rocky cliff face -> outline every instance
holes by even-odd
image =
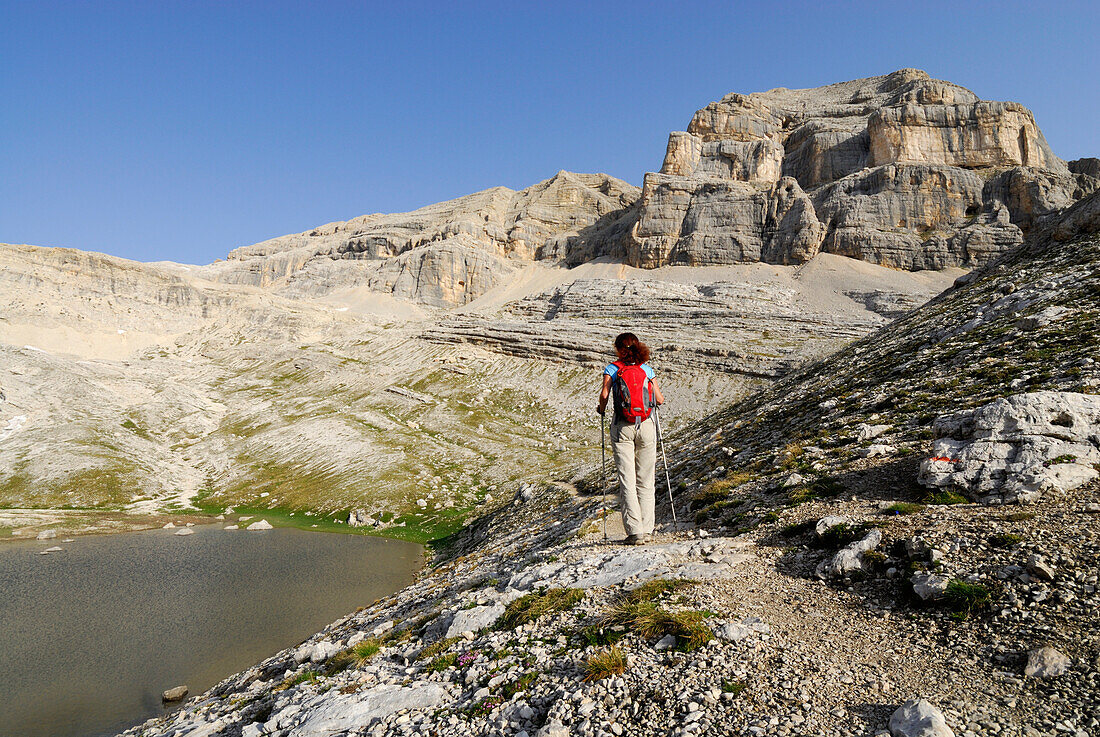
[[[517,263],[541,257],[556,258],[565,252],[583,260],[608,250],[613,239],[620,239],[629,226],[618,223],[639,193],[638,188],[604,174],[576,174],[563,171],[550,179],[517,192],[501,186],[406,213],[367,215],[234,250],[226,261],[203,267],[203,275],[218,281],[268,287],[293,296],[319,296],[337,289],[364,285],[396,297],[442,307],[467,303],[507,280]]]
[[[771,263],[801,263],[823,251],[899,268],[918,269],[979,265],[1020,242],[1038,220],[1096,189],[1096,167],[1084,160],[1072,170],[1050,150],[1030,111],[1015,102],[984,102],[967,89],[908,68],[887,75],[804,90],[778,89],[750,95],[731,94],[697,112],[685,132],[672,132],[661,172],[646,175],[636,224],[625,247],[631,263],[648,268],[668,263],[707,264],[760,260]]]

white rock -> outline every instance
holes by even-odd
[[[186,697],[188,693],[188,686],[178,686],[167,690],[162,693],[162,700],[166,702],[172,702],[179,701]]]
[[[36,539],[39,540],[43,540],[52,539],[57,537],[57,532],[53,529],[48,529],[42,531],[37,534]]]
[[[191,535],[195,533],[194,529],[190,528],[183,528],[176,531],[175,534],[177,536],[184,536]]]
[[[889,728],[893,737],[954,737],[954,732],[948,727],[941,711],[924,699],[914,699],[906,702],[897,709],[889,720]]]
[[[235,524],[231,524],[224,527],[223,529],[228,530],[237,530],[239,529],[239,525]]]
[[[871,530],[860,540],[851,544],[837,553],[832,559],[822,561],[815,572],[819,578],[839,577],[845,577],[862,570],[864,553],[875,548],[881,542],[882,534],[880,529],[876,528]]]
[[[506,607],[500,604],[496,604],[489,606],[478,606],[470,609],[456,611],[444,636],[447,638],[460,636],[467,632],[477,632],[494,624],[500,616],[504,614]]]
[[[931,458],[922,461],[919,479],[926,486],[956,489],[987,502],[1033,502],[1048,490],[1069,491],[1100,476],[1092,464],[1100,463],[1100,444],[1095,440],[1100,432],[1100,396],[1067,392],[1041,391],[1000,398],[979,408],[938,417],[932,428],[936,437]]]
[[[783,489],[797,486],[803,484],[805,480],[803,476],[797,473],[792,473],[782,484]]]
[[[267,530],[274,529],[272,525],[264,519],[261,519],[248,525],[246,529],[249,530]]]
[[[48,553],[59,552],[60,552],[64,549],[58,546],[54,546],[54,547],[47,548],[44,552]]]
[[[922,600],[937,599],[944,595],[950,581],[947,577],[937,575],[928,573],[921,573],[913,576],[911,580],[914,591]]]
[[[177,527],[176,526],[173,522],[169,521],[169,522],[165,524],[162,528],[163,529],[174,529]]]
[[[319,663],[327,660],[339,651],[339,647],[334,643],[322,641],[315,644],[311,649],[309,655],[309,659],[311,663]]]
[[[770,633],[770,626],[757,617],[749,617],[739,622],[729,622],[719,627],[715,630],[715,634],[721,639],[732,642],[738,642],[754,634],[766,634]]]
[[[892,428],[892,426],[887,424],[881,425],[870,425],[865,423],[861,423],[856,427],[857,435],[857,440],[861,442],[876,438]]]
[[[536,733],[536,737],[570,737],[570,731],[559,719],[552,719]]]
[[[676,635],[668,634],[659,640],[655,645],[655,650],[660,651],[668,650],[673,648],[676,646],[677,640]]]
[[[825,534],[828,530],[843,524],[850,524],[851,520],[847,517],[836,515],[830,515],[820,519],[815,526],[815,534],[819,537]]]
[[[1056,649],[1048,646],[1030,651],[1025,671],[1025,676],[1040,678],[1056,677],[1062,675],[1068,671],[1071,665],[1070,658]]]
[[[395,685],[383,685],[349,695],[326,695],[316,706],[308,711],[306,718],[287,732],[287,737],[314,737],[347,733],[403,710],[425,710],[434,708],[442,703],[446,696],[446,691],[442,684],[429,683],[418,686],[406,687]]]

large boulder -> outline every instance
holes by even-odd
[[[981,407],[939,417],[933,424],[935,440],[931,457],[921,463],[919,481],[926,486],[956,490],[985,503],[1033,502],[1048,490],[1069,491],[1100,476],[1094,465],[1100,463],[1100,396],[1068,392],[1042,391],[1001,398]]]

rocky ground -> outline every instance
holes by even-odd
[[[890,328],[780,382],[762,396],[700,421],[675,438],[671,482],[684,529],[664,527],[649,546],[625,548],[613,524],[605,542],[601,496],[578,496],[575,487],[599,494],[598,470],[566,483],[521,486],[505,503],[454,535],[415,585],[331,624],[311,639],[227,680],[174,714],[129,731],[133,735],[621,735],[752,734],[879,735],[1091,735],[1100,731],[1100,594],[1100,473],[1091,454],[1100,452],[1100,412],[1094,364],[1100,253],[1100,195],[1067,212],[1058,225]],[[948,402],[897,401],[920,393],[923,382],[935,382]],[[952,368],[949,356],[967,355],[971,371]],[[958,458],[936,457],[949,439]],[[1011,330],[1027,330],[1027,338],[996,339]],[[1019,494],[1023,480],[1036,493]]]

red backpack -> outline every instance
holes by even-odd
[[[655,404],[653,396],[652,381],[641,366],[636,364],[627,364],[617,360],[614,364],[618,370],[613,381],[612,390],[616,415],[623,423],[637,424],[649,418]]]

